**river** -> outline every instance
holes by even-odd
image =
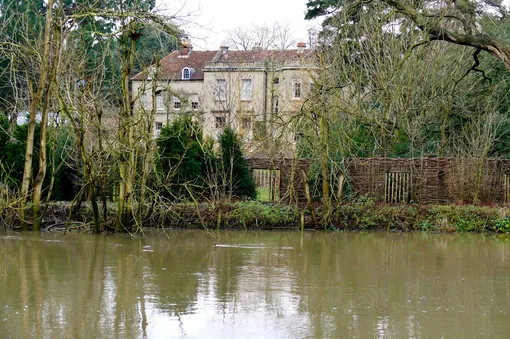
[[[474,234],[453,235],[417,233],[397,234],[376,233],[270,232],[221,232],[219,243],[213,246],[209,233],[198,230],[170,230],[165,233],[155,232],[140,238],[51,233],[0,233],[0,338],[407,338],[508,338],[510,331],[510,243],[505,236]]]

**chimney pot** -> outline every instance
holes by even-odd
[[[188,39],[183,39],[180,46],[179,53],[180,56],[188,56],[191,52],[193,48],[193,46]]]
[[[302,42],[298,42],[297,45],[297,53],[303,53],[305,48],[306,48],[306,43]]]
[[[225,44],[221,44],[220,47],[221,52],[222,50],[222,54],[227,54],[229,47],[229,46]]]

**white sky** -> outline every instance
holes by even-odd
[[[189,35],[194,48],[204,50],[216,50],[222,42],[226,40],[226,30],[242,26],[247,28],[253,24],[266,24],[270,25],[277,20],[283,23],[289,23],[294,31],[294,40],[308,42],[307,30],[311,27],[318,27],[318,23],[304,20],[307,0],[157,0],[157,8],[166,10],[170,14],[179,11],[179,15],[185,19],[181,26]]]

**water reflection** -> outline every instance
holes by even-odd
[[[494,237],[475,234],[462,235],[317,233],[235,232],[221,233],[221,246],[213,246],[204,231],[171,231],[169,240],[161,235],[132,239],[121,236],[104,237],[73,234],[0,234],[0,333],[2,337],[49,338],[270,338],[341,337],[362,338],[505,338],[510,328],[507,320],[510,313],[510,255],[508,241]]]

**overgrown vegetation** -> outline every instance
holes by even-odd
[[[292,89],[300,106],[287,116],[275,88],[265,88],[264,104],[269,112],[246,112],[237,123],[226,117],[236,109],[232,102],[252,93],[252,82],[232,84],[230,94],[222,93],[226,106],[219,110],[216,129],[225,127],[216,140],[203,138],[202,130],[205,119],[198,111],[198,101],[190,111],[170,117],[155,141],[155,120],[158,113],[157,96],[165,91],[178,98],[170,85],[153,85],[159,74],[165,54],[178,47],[182,31],[174,22],[154,11],[155,1],[25,1],[0,1],[0,28],[3,40],[0,49],[0,213],[6,225],[38,230],[47,226],[46,213],[58,207],[52,201],[71,200],[65,207],[66,219],[85,223],[95,232],[113,229],[118,232],[138,232],[146,225],[182,225],[186,223],[208,227],[295,227],[302,225],[327,228],[356,230],[383,229],[439,231],[510,231],[505,208],[470,206],[390,206],[375,204],[370,198],[360,198],[350,191],[346,169],[350,159],[362,157],[411,157],[446,156],[475,159],[475,165],[481,169],[485,158],[510,156],[510,107],[508,17],[504,3],[485,2],[493,9],[474,16],[475,3],[449,5],[418,3],[408,6],[396,0],[348,1],[344,2],[309,0],[307,17],[327,16],[307,77],[313,84]],[[243,155],[243,148],[253,147],[249,139],[270,157],[310,157],[314,160],[310,170],[288,180],[306,182],[307,213],[294,195],[288,205],[256,203],[257,189]],[[151,96],[152,107],[148,107],[130,85],[131,76],[140,71],[148,76],[143,93]],[[278,84],[279,78],[272,74],[270,83]],[[454,22],[452,11],[464,18]]]
[[[510,233],[510,208],[490,206],[449,205],[445,206],[403,205],[394,206],[374,203],[373,199],[361,198],[334,210],[332,220],[326,229],[332,231],[385,231],[398,232],[421,231],[437,233],[487,232]],[[316,229],[309,213],[305,212],[303,220],[300,211],[304,211],[304,206],[291,206],[274,203],[265,203],[254,201],[241,201],[222,204],[222,217],[219,229],[254,230],[258,229],[283,230],[298,230],[302,228],[310,230]],[[145,223],[146,227],[218,229],[217,208],[209,203],[198,203],[182,202],[173,204],[164,209],[157,209]],[[77,218],[70,222],[67,227],[85,229],[93,221],[90,206],[84,206]],[[52,218],[61,219],[69,213],[69,204],[51,203],[48,207],[47,215]],[[66,230],[65,222],[48,224],[51,230]],[[109,210],[109,220],[114,220],[116,213],[116,204],[111,204]],[[3,215],[2,226],[12,227],[12,220]],[[0,204],[0,214],[3,208]]]

